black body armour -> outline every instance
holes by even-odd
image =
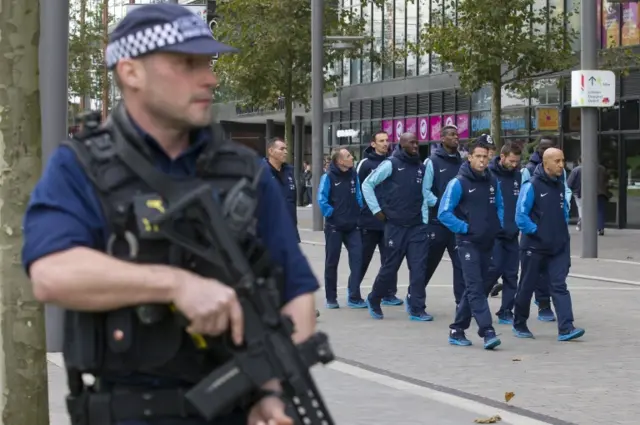
[[[110,237],[107,243],[106,253],[121,260],[144,264],[165,264],[189,270],[205,277],[224,279],[217,268],[163,237],[151,220],[164,212],[166,205],[161,194],[149,182],[155,177],[149,172],[152,160],[149,148],[131,122],[122,105],[118,105],[103,129],[92,132],[86,136],[65,142],[75,153],[94,186],[102,205],[109,228]],[[191,336],[185,332],[185,322],[167,306],[156,305],[126,308],[102,313],[67,311],[65,316],[64,355],[67,368],[99,376],[126,376],[135,372],[178,379],[190,383],[195,383],[226,359],[224,350],[199,349]],[[162,177],[180,184],[206,183],[211,186],[212,197],[219,199],[224,210],[229,213],[230,207],[224,202],[237,187],[239,182],[250,182],[255,191],[261,168],[254,151],[230,141],[214,142],[208,144],[198,159],[196,176],[192,178],[180,178]],[[233,231],[238,234],[249,259],[253,254],[259,257],[255,232],[254,209],[244,208],[243,215],[249,221]],[[197,241],[202,231],[188,216],[172,221],[172,225],[185,240]],[[146,161],[145,167],[140,167],[141,161]],[[257,275],[264,274],[259,270],[255,270]]]

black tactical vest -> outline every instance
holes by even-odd
[[[150,175],[143,175],[148,167],[140,167],[140,160],[152,164],[149,148],[131,122],[122,105],[118,105],[103,129],[82,138],[69,140],[63,143],[74,151],[100,198],[111,236],[107,244],[107,253],[122,260],[141,263],[170,265],[190,270],[204,276],[223,280],[219,269],[164,238],[150,222],[153,217],[163,212],[166,205],[158,192],[148,183]],[[147,306],[100,313],[67,311],[65,318],[64,355],[67,367],[98,376],[112,375],[123,376],[136,372],[168,377],[195,383],[222,361],[225,353],[198,349],[189,335],[184,330],[184,323],[165,306]],[[211,186],[212,196],[223,202],[240,181],[246,180],[256,187],[261,168],[254,151],[233,142],[210,142],[198,158],[196,178],[180,179],[180,184],[205,183]],[[193,224],[188,217],[176,220],[175,226],[183,237],[196,241],[203,230]],[[249,250],[255,234],[250,230],[256,226],[253,211],[249,211],[253,222],[236,231],[242,231],[243,247]],[[150,318],[140,314],[150,312]]]

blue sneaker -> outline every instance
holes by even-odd
[[[433,321],[433,316],[424,311],[423,311],[418,314],[410,313],[409,314],[409,320],[414,321],[428,322]]]
[[[339,309],[340,307],[337,301],[327,301],[325,305],[327,309]]]
[[[384,317],[383,313],[380,306],[380,303],[372,303],[370,297],[367,297],[367,301],[366,302],[369,313],[372,318],[378,320],[382,320]]]
[[[463,330],[459,330],[451,329],[449,333],[449,337],[448,340],[450,345],[465,346],[471,346],[472,342],[466,338],[465,332]]]
[[[511,311],[507,311],[499,314],[498,315],[498,322],[499,324],[508,325],[513,325],[514,317],[512,312]]]
[[[486,332],[485,330],[484,341],[484,349],[489,350],[491,350],[495,348],[500,345],[501,345],[501,341],[497,336],[494,330],[487,330]]]
[[[558,337],[558,341],[568,341],[582,337],[585,333],[585,330],[580,328],[573,328],[573,329],[567,332],[560,333]]]
[[[551,307],[546,307],[542,308],[539,308],[538,313],[538,319],[539,321],[548,322],[552,322],[556,321],[556,318]]]
[[[513,326],[512,331],[515,337],[520,338],[534,338],[534,336],[525,323],[525,325],[518,325],[517,327]]]
[[[398,298],[394,295],[390,296],[388,296],[383,298],[381,304],[387,306],[398,306],[403,305],[403,300]]]
[[[355,300],[351,299],[347,299],[347,304],[349,308],[356,309],[363,309],[367,308],[367,304],[364,300],[360,299]]]

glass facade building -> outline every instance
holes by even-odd
[[[341,75],[342,85],[333,108],[326,108],[324,116],[324,142],[326,152],[336,145],[349,145],[358,159],[368,145],[373,133],[385,129],[395,141],[402,131],[413,131],[421,141],[421,155],[427,156],[434,141],[439,139],[441,125],[452,123],[458,125],[462,138],[468,140],[489,131],[491,114],[490,89],[486,88],[469,95],[456,88],[456,78],[435,54],[421,56],[411,54],[393,63],[374,64],[364,59],[345,59],[331,66],[331,72]],[[601,164],[608,169],[613,196],[608,204],[607,219],[609,225],[621,227],[640,227],[640,71],[633,70],[627,75],[618,77],[616,102],[612,107],[601,109],[599,115],[599,151]],[[527,143],[534,140],[541,134],[553,135],[564,149],[568,168],[572,168],[580,155],[580,111],[570,107],[571,89],[569,72],[536,81],[534,88],[526,97],[502,90],[502,137],[510,142]],[[442,11],[435,0],[385,0],[383,7],[362,7],[359,0],[342,0],[342,7],[349,8],[367,20],[367,30],[374,38],[374,48],[379,51],[400,47],[417,40],[421,27],[430,22],[430,17]],[[618,3],[598,0],[598,33],[601,49],[640,45],[640,11],[637,3]],[[536,0],[536,7],[554,6],[553,13],[563,13],[579,6],[579,0]],[[566,23],[579,31],[580,15],[573,15]],[[576,40],[574,50],[579,51],[580,43]]]

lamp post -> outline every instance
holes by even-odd
[[[312,97],[311,101],[312,111],[312,184],[313,188],[312,227],[313,231],[322,231],[324,222],[323,217],[317,201],[317,195],[320,179],[323,173],[323,141],[324,83],[324,49],[328,47],[337,50],[352,49],[356,46],[348,42],[367,40],[366,36],[324,36],[324,24],[323,20],[324,6],[324,0],[312,0],[312,6],[311,16],[312,22],[311,28],[312,78]]]

